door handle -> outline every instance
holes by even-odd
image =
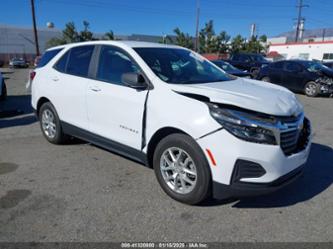
[[[98,87],[96,86],[95,86],[91,86],[89,87],[91,91],[98,92],[102,90]]]
[[[57,81],[59,81],[59,78],[56,76],[55,76],[51,79],[56,82]]]

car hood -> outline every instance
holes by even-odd
[[[265,82],[255,80],[240,78],[228,81],[199,84],[180,84],[182,85],[175,84],[171,85],[172,89],[177,92],[183,94],[189,93],[204,96],[209,98],[211,102],[236,106],[242,108],[271,115],[286,116],[296,115],[303,111],[303,107],[302,106],[294,94],[285,88]]]
[[[323,69],[322,68],[321,73],[328,77],[333,78],[333,70],[329,68],[327,69]]]

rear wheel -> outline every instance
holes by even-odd
[[[153,164],[156,177],[163,190],[172,198],[178,201],[189,204],[196,204],[202,201],[208,197],[210,193],[211,177],[210,170],[206,159],[201,149],[195,141],[189,136],[182,134],[172,134],[161,140],[157,146],[154,155]]]
[[[318,96],[318,95],[320,92],[320,87],[316,82],[312,81],[308,82],[305,86],[304,91],[306,95],[310,97],[314,97]]]
[[[69,137],[63,133],[61,125],[60,120],[55,109],[51,103],[49,102],[45,102],[41,107],[39,113],[40,126],[44,136],[48,141],[54,144],[61,144],[68,140],[66,139]]]
[[[271,79],[270,78],[266,76],[267,77],[264,77],[260,80],[266,82],[271,82]]]
[[[6,99],[7,95],[7,90],[5,82],[3,80],[1,92],[0,101],[4,101]]]

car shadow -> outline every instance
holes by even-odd
[[[33,123],[37,121],[33,113],[33,110],[31,106],[31,95],[18,95],[16,96],[8,96],[5,101],[0,102],[0,128],[4,128],[18,126],[28,125]]]
[[[205,206],[215,206],[233,203],[232,208],[271,208],[291,206],[311,199],[318,195],[330,187],[333,182],[333,149],[327,146],[315,143],[313,143],[311,149],[308,161],[304,169],[304,174],[297,180],[295,182],[276,192],[268,195],[249,198],[241,199],[217,200],[209,200],[205,203],[202,204]]]

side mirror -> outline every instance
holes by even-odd
[[[141,74],[130,72],[128,73],[126,73],[122,74],[121,79],[124,84],[130,87],[135,89],[139,89],[142,90],[147,88],[147,85],[144,78]]]

